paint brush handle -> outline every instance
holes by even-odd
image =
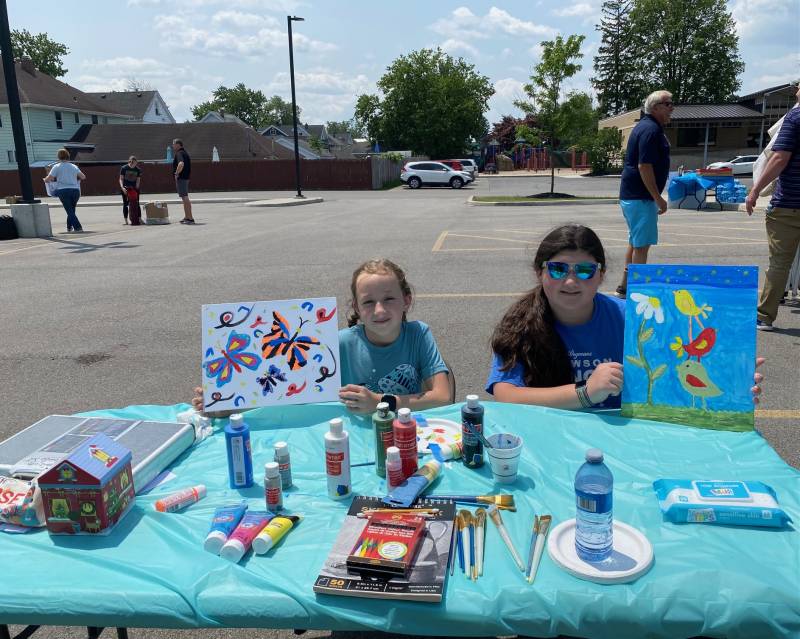
[[[456,502],[467,503],[479,503],[479,496],[471,495],[429,495],[427,499],[434,499],[447,500]]]

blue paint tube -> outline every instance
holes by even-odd
[[[438,460],[432,459],[422,466],[418,470],[390,492],[382,501],[390,506],[399,507],[409,507],[424,490],[437,478],[441,471],[442,465]]]
[[[219,554],[222,547],[241,520],[247,509],[247,503],[243,500],[241,503],[225,505],[216,509],[209,532],[204,543],[204,549],[214,554]]]

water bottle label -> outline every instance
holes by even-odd
[[[244,459],[245,455],[244,448],[243,437],[231,437],[231,456],[234,481],[235,485],[243,485],[246,483],[245,472],[245,463]]]
[[[576,489],[576,503],[578,509],[591,513],[599,514],[611,512],[613,499],[612,493],[604,494],[596,494],[586,493]]]

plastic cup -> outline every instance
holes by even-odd
[[[483,449],[489,459],[492,473],[495,483],[511,484],[516,480],[523,443],[522,437],[509,433],[501,433],[489,436],[488,440],[492,447]]]

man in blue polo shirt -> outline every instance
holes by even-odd
[[[790,268],[800,243],[800,82],[797,93],[798,104],[785,116],[772,148],[773,152],[761,174],[756,180],[745,201],[747,212],[751,215],[761,190],[777,177],[777,183],[766,214],[766,226],[769,250],[769,265],[759,302],[757,329],[771,331],[777,315],[779,304],[785,290]]]
[[[620,205],[629,229],[629,245],[626,253],[625,268],[622,281],[616,290],[618,296],[626,297],[628,265],[632,263],[646,263],[650,246],[657,244],[658,238],[657,218],[667,210],[667,203],[661,195],[668,177],[670,162],[670,145],[662,127],[669,123],[674,106],[671,93],[662,90],[651,93],[644,102],[644,115],[634,128],[628,140],[620,188]]]

